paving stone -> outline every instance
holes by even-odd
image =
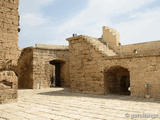
[[[134,97],[123,96],[124,100],[117,99],[122,96],[105,96],[80,94],[72,93],[62,88],[49,88],[51,89],[33,90],[18,90],[19,95],[18,102],[16,103],[0,105],[0,120],[6,120],[4,119],[11,120],[130,120],[133,115],[135,115],[139,114],[143,115],[144,113],[154,115],[158,115],[158,118],[152,119],[155,120],[159,120],[160,118],[160,101],[156,100],[149,100],[148,98],[147,102],[144,102],[145,99],[133,98]],[[48,95],[44,94],[47,92],[52,92],[53,95]],[[141,118],[141,120],[145,120],[147,119],[145,118]],[[63,94],[62,95],[61,91],[64,90]],[[54,93],[55,91],[56,95],[55,97]],[[149,118],[146,120],[150,120],[150,118]],[[70,94],[70,96],[67,95]]]

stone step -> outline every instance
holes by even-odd
[[[91,44],[95,49],[97,51],[101,53],[102,55],[107,56],[115,56],[116,54],[113,50],[109,48],[106,44],[102,42],[98,39],[97,38],[87,37],[87,42]]]

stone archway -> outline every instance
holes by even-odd
[[[52,86],[58,87],[62,87],[62,73],[61,75],[62,71],[62,68],[61,70],[62,65],[66,62],[62,60],[53,60],[49,62],[51,63],[49,64],[54,65],[53,75],[50,80],[50,84],[52,84],[49,86],[54,87]]]
[[[105,93],[108,94],[115,94],[126,95],[130,95],[130,90],[129,92],[130,84],[130,74],[129,70],[120,66],[116,66],[112,67],[106,71],[105,70],[104,77]]]

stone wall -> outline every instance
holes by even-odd
[[[138,43],[137,44],[123,45],[118,48],[119,50],[119,54],[124,55],[128,55],[128,54],[132,55],[136,54],[142,54],[146,55],[146,54],[150,55],[151,54],[155,54],[160,53],[160,41],[154,41],[152,42]],[[137,53],[136,52],[137,50]]]
[[[153,55],[143,56],[140,55],[127,57],[118,57],[106,58],[106,60],[104,62],[105,65],[107,65],[105,69],[110,69],[110,67],[115,66],[121,66],[125,68],[127,68],[130,73],[130,84],[131,94],[132,96],[141,97],[145,97],[147,90],[145,87],[146,84],[148,84],[150,85],[149,92],[150,96],[156,98],[160,98],[160,92],[159,87],[160,83],[159,78],[160,80],[160,69],[159,71],[160,65],[159,63],[160,57],[157,53],[157,55]]]
[[[160,92],[159,88],[160,84],[159,78],[160,80],[160,66],[159,62],[160,58],[159,54],[153,55],[137,55],[124,56],[114,55],[110,56],[102,54],[98,52],[95,46],[88,42],[89,37],[83,36],[77,36],[79,37],[75,37],[67,39],[69,41],[70,57],[70,74],[71,88],[73,92],[91,93],[96,94],[105,94],[105,87],[104,81],[105,79],[104,74],[112,67],[120,66],[121,67],[128,70],[130,75],[130,82],[131,96],[143,97],[147,94],[147,90],[145,87],[146,84],[149,84],[150,86],[148,90],[151,97],[158,98],[160,98]],[[105,53],[104,50],[103,53]]]
[[[102,52],[98,49],[97,49],[96,45],[97,44],[93,45],[89,42],[86,41],[91,38],[84,36],[77,36],[79,37],[75,37],[67,39],[69,42],[69,48],[70,54],[69,52],[70,70],[70,76],[71,88],[73,92],[89,93],[98,94],[104,94],[104,85],[103,76],[104,78],[103,71],[104,66],[103,64],[105,52],[104,51]],[[110,54],[113,55],[115,54]]]
[[[120,45],[120,33],[113,29],[106,26],[104,26],[103,29],[102,40],[109,45],[112,49],[117,50],[117,47],[121,46]]]
[[[1,0],[0,3],[0,47],[0,60],[5,60],[3,61],[10,60],[11,60],[13,64],[17,64],[17,62],[19,55],[18,44],[17,46],[18,40],[18,26],[19,22],[18,11],[18,0]]]
[[[31,47],[23,49],[20,57],[18,61],[18,67],[17,72],[19,77],[18,78],[18,88],[21,89],[29,89],[33,88],[33,47]]]
[[[113,49],[111,50],[113,50],[119,55],[129,55],[142,54],[140,55],[145,54],[146,56],[146,54],[150,55],[151,54],[160,53],[159,51],[160,49],[160,41],[156,41],[150,42],[141,43],[126,45],[121,45],[120,40],[120,36],[119,32],[118,32],[115,30],[111,28],[104,26],[103,29],[103,33],[102,38],[99,38],[109,47]]]
[[[20,52],[18,49],[17,43],[18,41],[18,20],[19,22],[18,13],[18,0],[0,0],[0,103],[5,103],[9,102],[16,101],[17,97],[17,77],[14,71],[16,70],[17,62]]]
[[[64,46],[60,46],[42,45],[36,45],[36,47],[33,47],[25,48],[22,52],[21,56],[19,60],[19,87],[22,88],[31,88],[35,89],[48,88],[50,87],[50,81],[53,76],[54,78],[55,72],[55,66],[51,64],[51,61],[57,60],[61,62],[61,79],[62,87],[68,87],[70,86],[69,75],[69,54],[68,47]]]
[[[33,75],[34,83],[33,88],[37,88],[37,84],[39,83],[41,88],[46,88],[50,87],[50,76],[54,74],[53,71],[54,71],[54,67],[51,63],[50,65],[50,61],[57,60],[64,62],[64,63],[61,64],[61,78],[62,86],[65,87],[69,87],[70,84],[69,79],[69,61],[69,52],[68,47],[64,46],[53,46],[53,47],[48,49],[48,47],[40,45],[36,47],[33,52]]]

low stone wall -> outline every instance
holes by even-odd
[[[160,47],[160,41],[154,41],[152,42],[147,42],[134,44],[126,45],[122,45],[118,47],[117,46],[118,52],[119,54],[124,55],[132,55],[139,54],[144,55],[146,54],[151,55],[156,53],[160,53],[159,51],[160,49],[159,45]]]

